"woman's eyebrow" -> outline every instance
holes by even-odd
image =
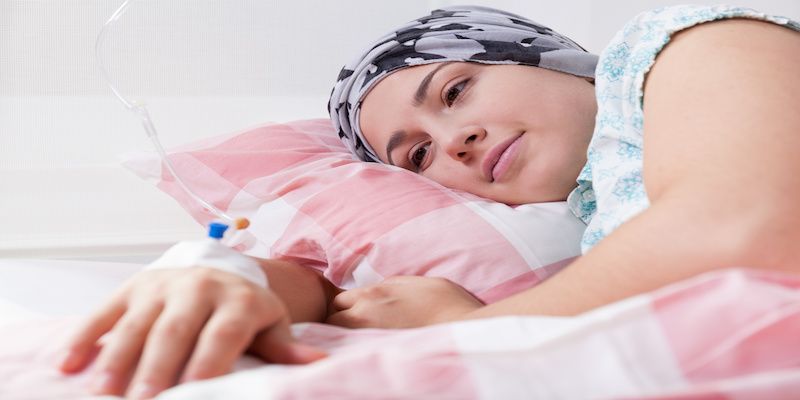
[[[412,103],[415,107],[419,107],[423,102],[427,95],[427,91],[430,84],[435,74],[441,69],[450,64],[454,61],[449,61],[447,62],[443,62],[433,70],[424,77],[416,91],[414,96],[413,103]]]
[[[395,165],[392,159],[392,152],[398,145],[404,141],[407,135],[406,135],[405,131],[400,130],[393,133],[388,142],[386,148],[387,159],[388,159],[390,165]]]

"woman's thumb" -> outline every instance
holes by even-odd
[[[271,363],[288,364],[306,364],[327,357],[327,353],[322,350],[315,347],[299,343],[291,336],[287,322],[281,321],[282,322],[269,328],[257,334],[250,348],[251,353],[255,354],[264,360]]]

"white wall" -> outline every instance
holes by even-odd
[[[202,233],[172,200],[118,167],[115,155],[134,149],[150,149],[139,123],[110,95],[95,66],[94,40],[102,25],[123,0],[0,0],[0,222],[6,226],[0,233],[0,256],[45,257],[121,257],[127,254],[153,254],[175,241]],[[465,1],[407,1],[341,0],[337,1],[181,0],[138,0],[110,33],[108,64],[121,87],[133,97],[147,102],[166,147],[204,136],[236,130],[267,121],[326,117],[325,102],[339,67],[369,41],[397,25],[436,8]],[[508,9],[545,24],[571,37],[596,53],[626,20],[641,10],[677,1],[547,1],[477,0],[472,3]],[[749,1],[738,3],[800,19],[800,2],[793,0]]]
[[[137,120],[114,99],[99,76],[94,57],[95,38],[104,22],[123,0],[0,0],[0,220],[7,228],[0,231],[0,256],[44,257],[103,256],[118,257],[125,254],[155,253],[176,240],[203,234],[197,225],[167,196],[118,167],[116,154],[150,147]],[[342,64],[363,45],[364,38],[377,36],[390,27],[421,15],[431,7],[426,2],[308,1],[137,0],[109,33],[109,65],[120,86],[134,98],[146,101],[166,147],[207,135],[233,131],[264,122],[326,117],[325,105],[330,88]]]
[[[800,19],[800,1],[794,0],[604,0],[566,0],[554,1],[532,0],[440,0],[435,3],[442,6],[468,3],[500,8],[525,16],[568,36],[590,51],[598,53],[624,23],[640,12],[662,6],[685,4],[704,4],[711,5],[725,3],[754,8],[760,11]]]

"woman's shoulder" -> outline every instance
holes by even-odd
[[[727,5],[679,5],[658,8],[642,12],[631,19],[619,30],[601,53],[596,72],[597,79],[612,81],[620,80],[626,75],[630,76],[638,72],[646,72],[658,53],[669,41],[672,35],[680,31],[701,23],[730,18],[747,18],[767,21],[800,29],[800,24],[788,18],[766,14],[750,8]]]
[[[596,93],[598,108],[594,134],[588,150],[587,163],[578,178],[579,187],[570,196],[568,202],[575,213],[589,223],[582,244],[585,251],[634,215],[648,207],[649,203],[643,184],[643,156],[644,114],[642,105],[645,76],[654,64],[658,54],[677,32],[705,22],[734,18],[746,18],[767,21],[788,26],[800,31],[800,25],[786,18],[767,15],[751,9],[731,6],[673,6],[643,12],[631,20],[616,34],[611,42],[600,55],[595,75]]]
[[[696,25],[712,21],[734,18],[745,18],[765,21],[787,26],[800,31],[800,24],[788,18],[766,14],[750,8],[726,5],[678,5],[658,8],[640,13],[630,20],[616,33],[600,55],[595,73],[599,104],[602,108],[603,98],[623,99],[634,105],[641,102],[642,88],[645,76],[655,61],[657,55],[669,42],[672,36],[678,32]]]
[[[729,5],[678,5],[657,8],[641,12],[628,21],[615,35],[607,48],[617,42],[628,42],[634,44],[652,42],[657,43],[663,40],[668,41],[670,36],[679,31],[701,23],[730,18],[748,18],[769,21],[780,24],[800,26],[789,18],[764,13],[751,8]]]

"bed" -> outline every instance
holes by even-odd
[[[319,324],[297,324],[292,327],[299,340],[327,349],[331,356],[306,367],[267,365],[251,357],[243,357],[234,373],[216,379],[182,385],[162,393],[158,399],[385,398],[448,398],[471,399],[520,398],[706,398],[735,399],[751,398],[792,399],[800,392],[800,277],[740,269],[732,269],[702,276],[571,318],[537,317],[507,317],[447,324],[411,330],[351,330]],[[124,263],[15,259],[0,260],[0,399],[89,398],[83,388],[87,375],[63,376],[54,369],[59,342],[82,315],[86,314],[141,265]]]
[[[186,21],[186,31],[217,41],[197,52],[161,51],[166,60],[139,48],[121,63],[154,97],[147,102],[170,144],[210,137],[174,150],[169,155],[190,185],[204,198],[230,214],[249,218],[253,226],[231,244],[249,256],[299,259],[344,289],[377,283],[390,275],[414,274],[453,279],[488,304],[544,281],[579,255],[578,240],[584,229],[559,203],[514,208],[446,190],[407,173],[353,161],[325,119],[255,127],[211,138],[222,130],[274,120],[319,117],[315,107],[325,105],[330,78],[317,73],[337,70],[348,47],[361,42],[364,32],[347,29],[317,38],[318,19],[299,21],[283,17],[312,10],[324,20],[343,21],[356,8],[370,15],[365,21],[377,31],[394,24],[388,17],[406,20],[442,3],[367,3],[322,9],[291,3],[232,8],[221,14],[213,2],[167,9],[141,8],[148,31],[131,43],[183,46],[182,36],[161,35],[155,26],[174,27],[174,20]],[[329,358],[301,368],[265,364],[253,357],[243,356],[233,373],[220,378],[178,386],[159,395],[160,399],[426,398],[488,399],[575,398],[800,399],[800,277],[734,268],[692,279],[572,318],[506,317],[405,330],[351,330],[320,324],[297,324],[292,327],[299,340],[329,350]],[[96,246],[154,249],[169,241],[191,237],[193,227],[155,237],[156,228],[178,226],[179,209],[142,201],[147,190],[124,179],[109,155],[144,145],[140,127],[96,82],[95,62],[89,58],[95,30],[117,5],[109,3],[85,10],[50,2],[15,2],[6,13],[19,40],[10,49],[12,90],[1,93],[0,108],[23,110],[25,118],[11,118],[3,130],[11,134],[0,181],[6,183],[4,210],[25,210],[4,216],[11,233],[0,234],[0,254],[29,257],[47,246],[76,248],[69,257]],[[0,258],[0,399],[84,399],[87,375],[62,376],[54,368],[60,343],[77,323],[143,264],[121,262]],[[215,217],[186,197],[153,154],[127,155],[124,166],[172,197],[198,224],[205,225]],[[612,19],[634,14],[616,9],[600,18],[589,18],[593,7],[576,7],[564,23],[591,37],[597,49],[619,24]],[[264,47],[268,29],[295,29],[303,22],[316,29],[300,30],[305,36]],[[76,26],[60,32],[63,52],[52,52],[42,32],[52,32],[72,12]],[[180,68],[152,68],[175,60],[176,54],[186,54],[185,66],[200,66],[202,74],[191,74]],[[330,43],[287,60],[271,56],[294,51],[296,43]],[[267,16],[269,23],[229,24],[224,18]],[[214,46],[249,55],[242,60],[205,50]],[[537,3],[521,14],[546,14],[547,8]],[[181,96],[183,86],[208,96]],[[201,69],[227,59],[228,68]],[[273,71],[291,71],[295,80]],[[140,207],[123,208],[120,199]],[[199,16],[199,25],[182,14]],[[48,148],[41,147],[38,138],[47,138]],[[137,243],[129,233],[139,231]],[[63,224],[62,235],[52,235]]]
[[[159,395],[160,399],[422,398],[490,399],[659,398],[792,399],[800,392],[800,277],[745,269],[732,269],[701,276],[574,317],[508,317],[451,323],[410,330],[347,329],[316,323],[294,324],[293,331],[298,340],[327,350],[330,357],[306,366],[266,365],[254,357],[243,356],[232,375],[178,386]],[[267,124],[190,143],[170,151],[169,158],[197,194],[229,214],[250,219],[251,227],[225,239],[228,245],[253,257],[290,259],[320,272],[336,286],[347,289],[373,284],[394,275],[418,275],[448,278],[488,304],[543,282],[580,255],[579,241],[585,227],[561,201],[512,207],[451,190],[396,167],[354,161],[326,120],[305,120],[279,124]],[[143,265],[115,262],[0,259],[0,399],[86,398],[86,373],[64,377],[54,369],[60,344],[79,320]],[[123,165],[173,198],[198,224],[205,225],[215,217],[185,194],[155,155],[138,153],[126,156]]]

